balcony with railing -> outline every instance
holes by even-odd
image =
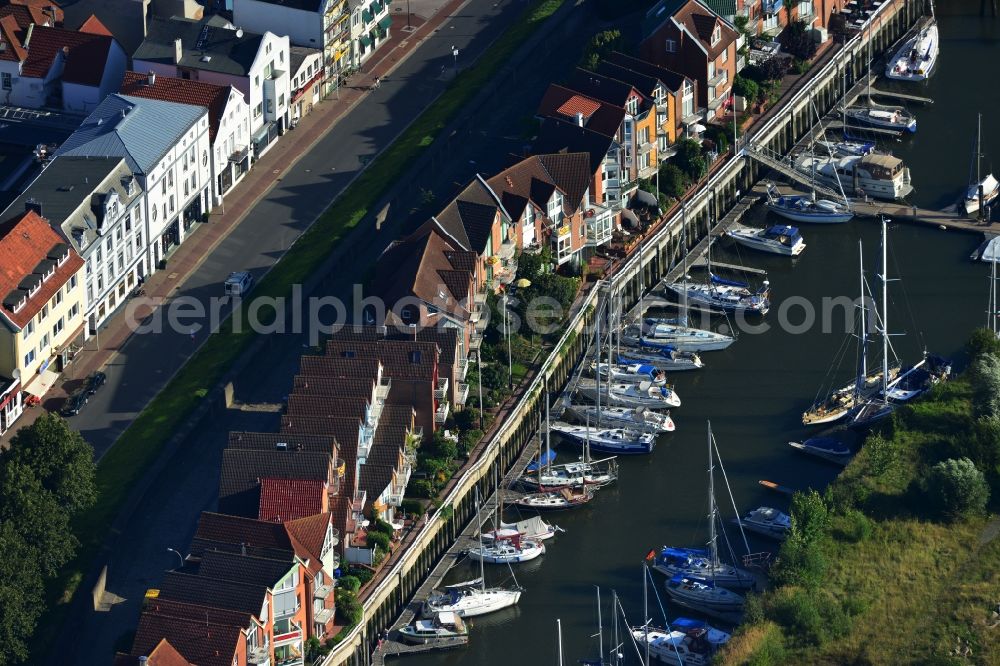
[[[463,406],[466,404],[468,397],[470,388],[468,384],[464,383],[458,383],[458,387],[456,399],[456,403]]]
[[[314,598],[323,600],[327,598],[333,592],[334,588],[332,585],[320,584],[322,585],[316,585],[314,589]]]
[[[483,341],[483,337],[481,333],[477,331],[470,336],[470,351],[478,351],[481,347]]]
[[[435,399],[442,400],[446,399],[449,387],[449,378],[445,377],[439,377],[434,391]]]
[[[325,608],[314,613],[314,623],[324,625],[332,620],[335,614],[335,608]]]
[[[434,420],[436,424],[444,424],[450,412],[450,402],[445,401],[440,403],[435,411]]]
[[[457,363],[457,379],[460,381],[464,381],[467,376],[470,363],[468,358],[461,358]]]
[[[266,647],[256,647],[247,651],[247,663],[253,666],[270,666],[270,650]]]

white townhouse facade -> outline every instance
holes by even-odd
[[[144,192],[143,219],[146,227],[144,252],[151,272],[185,239],[192,226],[212,209],[210,151],[208,109],[197,106],[115,94],[109,96],[57,150],[56,155],[91,157],[119,156],[124,158]]]
[[[250,170],[251,156],[250,110],[244,94],[232,86],[222,86],[186,79],[158,76],[154,73],[126,72],[120,92],[127,95],[204,107],[208,108],[209,138],[212,146],[211,173],[213,208],[221,204],[223,196]]]
[[[125,303],[128,295],[148,271],[146,256],[147,236],[144,222],[145,210],[144,191],[124,157],[63,157],[53,160],[0,217],[2,221],[12,219],[26,210],[34,210],[64,237],[85,262],[83,313],[85,339],[95,333],[100,325]]]
[[[149,20],[146,38],[133,55],[133,70],[140,72],[191,80],[222,86],[232,86],[244,94],[250,111],[249,122],[254,159],[263,153],[289,127],[291,100],[290,72],[291,66],[289,37],[266,31],[261,35],[247,32],[217,15],[198,21],[176,18],[166,19],[155,17]]]

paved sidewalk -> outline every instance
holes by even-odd
[[[292,166],[359,104],[372,94],[375,76],[384,80],[431,34],[468,0],[450,0],[428,20],[414,14],[410,18],[411,31],[404,31],[408,21],[405,14],[393,16],[392,37],[340,90],[321,102],[267,152],[225,198],[224,204],[213,211],[207,223],[199,223],[192,227],[186,240],[169,258],[166,269],[157,271],[143,285],[149,305],[139,304],[135,309],[139,321],[152,311],[152,305],[165,301],[181,288],[192,274],[265,195],[282,179],[282,174]],[[121,350],[133,333],[124,309],[103,326],[97,336],[92,337],[41,401],[44,410],[58,411],[67,396],[83,384],[87,376],[109,364]],[[0,447],[6,446],[17,429],[32,424],[43,412],[43,408],[27,408],[14,427],[0,438]]]

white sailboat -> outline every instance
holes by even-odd
[[[681,405],[680,398],[670,386],[657,386],[649,381],[637,384],[585,380],[579,383],[577,389],[581,395],[596,401],[600,395],[601,401],[609,405],[637,408],[641,407],[651,409],[670,409]]]
[[[653,452],[656,442],[656,437],[653,433],[627,428],[616,428],[594,427],[555,422],[551,426],[555,432],[575,443],[582,445],[595,451],[618,455],[647,454]]]
[[[868,40],[868,57],[869,65],[865,75],[868,77],[867,104],[863,106],[851,107],[844,110],[845,128],[849,119],[860,124],[901,133],[906,132],[912,133],[916,132],[917,126],[916,118],[906,110],[900,107],[889,107],[876,105],[872,100],[871,85],[871,57],[872,39]]]
[[[675,350],[685,352],[698,352],[722,350],[727,348],[735,341],[734,337],[712,331],[690,327],[671,320],[649,317],[645,317],[641,324],[626,325],[622,333],[622,343],[626,345],[640,345],[645,341],[669,346]]]
[[[603,363],[595,361],[591,365],[591,369],[596,376],[616,382],[633,384],[650,383],[659,386],[666,385],[666,373],[651,364],[641,363]]]
[[[779,255],[795,257],[801,254],[807,246],[796,227],[784,225],[773,225],[769,228],[760,229],[738,226],[728,230],[725,234],[737,243],[748,248]]]
[[[516,605],[523,591],[518,587],[508,589],[500,587],[487,588],[485,584],[484,562],[480,559],[480,576],[477,580],[448,587],[442,592],[432,593],[422,606],[422,613],[425,618],[432,618],[442,612],[451,612],[462,618],[480,616],[501,610]],[[479,516],[479,499],[477,490],[475,499],[477,510]],[[480,519],[478,532],[482,534],[482,523]],[[480,546],[483,540],[480,535]]]
[[[971,215],[980,211],[980,209],[992,203],[1000,193],[1000,183],[991,172],[983,178],[981,172],[981,160],[982,156],[981,139],[981,114],[977,115],[977,134],[973,160],[975,172],[974,179],[970,172],[970,184],[965,194],[963,204],[966,214]],[[970,171],[974,168],[970,165]]]
[[[717,651],[731,639],[730,634],[710,626],[702,620],[678,617],[666,629],[645,626],[633,628],[631,634],[642,650],[648,650],[650,658],[668,664],[683,666],[710,666]]]
[[[666,433],[675,431],[675,425],[668,412],[651,410],[643,408],[613,407],[579,404],[570,404],[566,411],[579,421],[602,423],[612,427],[621,427],[638,429],[656,433]]]
[[[928,23],[912,37],[904,42],[900,48],[887,62],[885,76],[890,79],[904,81],[917,82],[926,80],[934,71],[939,54],[940,43],[938,26],[934,17],[932,8],[932,17]]]

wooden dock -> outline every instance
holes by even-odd
[[[898,92],[881,90],[873,88],[869,91],[865,90],[864,96],[889,98],[898,100],[926,105],[931,105],[935,102],[932,98],[916,95]]]
[[[415,645],[401,642],[393,639],[384,640],[376,654],[376,659],[373,663],[384,664],[386,658],[425,653],[433,651],[453,649],[467,645],[469,641],[469,636],[456,637],[436,639],[428,643]]]

